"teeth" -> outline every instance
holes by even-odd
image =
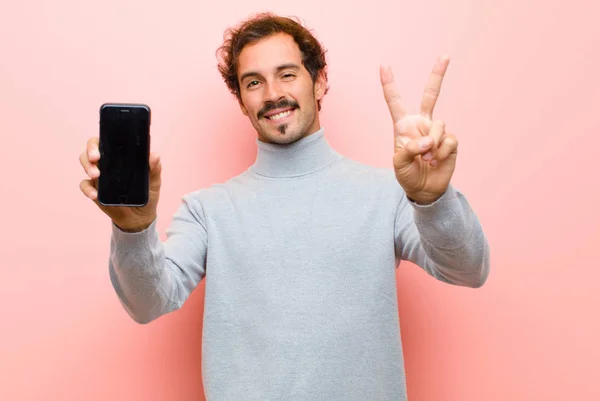
[[[289,115],[293,111],[289,110],[284,112],[283,112],[267,117],[271,120],[277,120],[285,117]]]

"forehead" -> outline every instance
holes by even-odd
[[[290,63],[294,63],[298,65],[302,65],[301,51],[291,35],[279,33],[260,40],[254,43],[245,46],[239,56],[238,61],[238,77],[248,71],[267,72],[276,68],[280,65]]]

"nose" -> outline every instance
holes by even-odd
[[[266,91],[267,101],[277,102],[279,100],[284,97],[284,94],[282,89],[278,82],[269,82],[271,83],[266,83],[267,86]]]

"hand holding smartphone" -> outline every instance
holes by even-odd
[[[161,165],[159,155],[150,152],[150,108],[145,104],[107,103],[100,107],[100,135],[89,139],[85,151],[80,154],[80,162],[89,178],[81,181],[80,188],[84,194],[95,202],[104,213],[108,215],[117,226],[126,231],[140,231],[148,227],[155,219],[161,183]]]

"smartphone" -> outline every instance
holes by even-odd
[[[97,182],[98,199],[100,204],[107,206],[131,206],[142,207],[147,204],[149,197],[149,165],[151,112],[150,107],[144,104],[106,103],[100,107],[99,131],[99,146],[100,158],[98,165],[100,172]]]

